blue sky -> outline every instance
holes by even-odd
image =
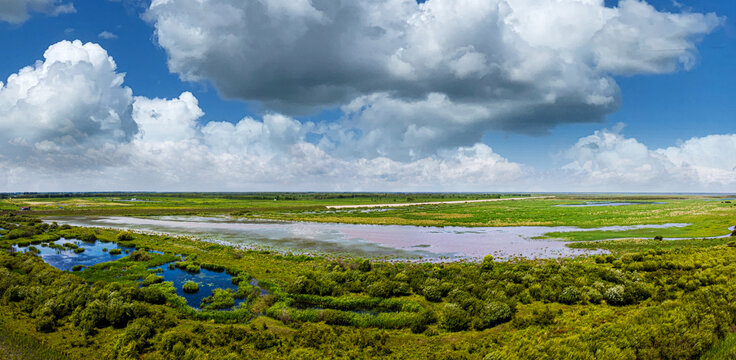
[[[335,75],[335,82],[325,85],[341,89],[323,94],[319,93],[324,87],[303,91],[299,82],[321,74],[331,74],[329,69],[323,69],[307,64],[292,77],[278,77],[293,70],[265,64],[255,70],[244,70],[243,74],[224,75],[214,65],[177,57],[176,52],[197,45],[183,43],[175,32],[182,28],[164,22],[169,16],[192,17],[191,24],[181,23],[183,28],[201,26],[196,13],[187,14],[188,7],[173,8],[176,4],[149,9],[150,4],[143,1],[67,1],[58,3],[73,4],[75,12],[54,15],[50,9],[30,13],[26,22],[0,21],[0,45],[4,49],[0,61],[0,81],[39,60],[43,60],[44,50],[63,40],[77,40],[98,44],[117,64],[116,72],[125,74],[124,86],[130,87],[134,96],[149,99],[176,99],[184,92],[191,92],[204,115],[189,114],[193,129],[199,139],[208,134],[204,129],[207,124],[218,125],[226,123],[237,124],[246,116],[256,121],[242,126],[266,123],[264,116],[286,116],[297,140],[284,143],[271,139],[266,146],[272,159],[287,157],[292,153],[283,149],[301,142],[313,144],[320,151],[342,163],[359,159],[371,160],[386,158],[408,166],[427,158],[439,162],[457,160],[464,149],[480,144],[492,148],[492,154],[505,162],[519,165],[517,169],[500,169],[500,180],[509,172],[516,173],[506,180],[493,181],[499,173],[482,173],[469,177],[470,185],[477,183],[482,188],[522,189],[517,187],[556,190],[557,177],[566,175],[548,175],[570,164],[580,174],[584,160],[575,154],[575,144],[594,134],[612,134],[621,140],[632,139],[652,152],[647,157],[658,157],[656,150],[679,146],[689,139],[732,134],[736,115],[732,101],[735,90],[736,68],[732,65],[736,50],[736,30],[731,19],[736,18],[736,5],[733,1],[653,0],[648,2],[660,13],[688,14],[713,13],[720,17],[719,23],[681,40],[692,44],[694,50],[687,53],[696,60],[688,70],[678,61],[685,55],[678,54],[661,61],[676,63],[675,72],[658,62],[661,69],[649,71],[612,66],[603,70],[595,69],[599,76],[613,78],[619,89],[620,104],[586,108],[586,115],[565,119],[564,107],[536,110],[506,118],[480,120],[464,129],[456,129],[471,120],[441,118],[426,124],[422,122],[423,111],[431,105],[430,94],[447,95],[445,105],[460,112],[468,106],[483,104],[479,111],[494,112],[500,106],[497,102],[484,103],[482,94],[457,90],[455,85],[437,84],[431,76],[423,80],[397,81],[395,77],[378,78],[374,81],[349,79],[350,71],[372,73],[375,69],[353,64],[363,60],[359,57],[336,63],[336,74],[343,65],[348,75]],[[397,179],[394,183],[366,182],[356,186],[353,181],[337,180],[332,189],[379,190],[383,186],[390,190],[402,190],[401,184],[406,182]],[[653,188],[652,183],[631,184],[614,181],[614,187],[607,183],[612,175],[591,182],[591,190],[619,189],[635,191]],[[255,52],[246,49],[241,52],[210,49],[211,58],[224,57],[224,68],[239,61],[250,63]],[[410,188],[422,190],[463,190],[450,180],[435,179],[429,183]],[[272,184],[258,180],[250,184],[247,178],[235,184],[223,185],[223,189],[244,190],[267,188]],[[434,135],[424,142],[405,144],[408,134],[419,126]],[[218,154],[227,153],[250,158],[255,153],[262,154],[267,150],[240,150],[231,145],[225,150],[211,150]],[[389,120],[376,116],[391,116],[396,113],[379,107],[401,106],[398,113],[410,119],[400,126]],[[702,190],[729,191],[734,183],[722,182],[704,184],[701,180]],[[117,187],[139,189],[156,189],[145,184],[121,180]],[[366,134],[375,129],[369,124],[377,124],[383,142],[368,142]],[[297,174],[291,180],[285,179],[276,185],[291,189],[302,189],[294,181],[303,177]],[[293,89],[296,95],[269,95],[275,85],[284,87],[286,93]],[[327,169],[308,169],[309,174],[334,174],[336,164]],[[40,183],[33,186],[38,189],[54,189],[67,185],[62,182],[49,185]],[[199,189],[200,184],[170,183],[177,189]],[[83,169],[79,171],[96,171],[119,180],[119,174],[102,169]],[[356,111],[343,109],[356,101],[369,103]],[[536,46],[548,40],[522,36],[521,38]],[[272,0],[274,8],[284,12],[297,11]],[[310,186],[320,187],[326,180],[315,176]],[[439,0],[424,5],[434,5],[433,11],[443,11]],[[256,38],[243,39],[241,43],[251,43],[270,34],[265,33]],[[548,111],[561,111],[561,115],[545,120]],[[606,0],[605,6],[615,9],[619,2]],[[541,175],[552,177],[541,182],[530,180]],[[7,178],[7,190],[13,190],[14,179]],[[655,36],[678,30],[657,29]],[[380,179],[392,178],[389,173],[374,174]],[[572,84],[572,91],[584,95],[585,91]],[[653,175],[652,179],[674,174],[669,169],[667,173]],[[180,80],[189,75],[197,77],[193,82]],[[493,33],[494,29],[479,29],[479,34]],[[308,51],[301,54],[308,64],[311,55]],[[36,171],[29,165],[15,171]],[[269,85],[269,71],[273,71],[274,84]],[[113,37],[100,37],[101,32],[112,33]],[[313,16],[312,12],[301,12],[299,16]],[[312,39],[304,38],[300,40],[307,46]],[[596,54],[609,49],[595,49],[590,52]],[[460,43],[456,51],[468,51]],[[482,156],[478,147],[474,148],[475,156]],[[524,8],[515,6],[514,11],[522,13]],[[382,109],[372,114],[364,109]],[[229,29],[223,27],[223,40]],[[494,54],[479,51],[488,58]],[[416,61],[406,60],[418,69]],[[723,178],[725,173],[718,172],[718,179]],[[135,119],[145,129],[144,121]],[[9,170],[17,165],[5,164]],[[314,93],[315,99],[304,100]],[[511,86],[501,80],[500,86]],[[595,164],[605,169],[608,164]],[[610,94],[610,86],[602,92]],[[324,130],[331,126],[341,129]],[[212,1],[221,5],[227,1]],[[295,3],[311,5],[309,1]],[[446,155],[456,149],[461,152]],[[500,162],[497,158],[489,167]],[[689,158],[703,158],[699,154]],[[431,27],[427,32],[438,31]],[[293,33],[301,30],[295,27]],[[164,105],[177,105],[173,102]]]

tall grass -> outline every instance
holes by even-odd
[[[46,360],[67,359],[70,357],[63,352],[58,351],[39,341],[32,336],[8,329],[6,325],[0,324],[0,359],[9,360],[18,360],[33,359]]]

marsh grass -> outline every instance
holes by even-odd
[[[69,358],[69,355],[61,351],[55,350],[32,336],[7,327],[4,323],[0,323],[0,359],[11,360],[42,359],[47,360],[64,360]]]

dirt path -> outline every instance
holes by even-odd
[[[539,196],[535,197],[528,197],[508,198],[492,199],[470,200],[451,201],[439,202],[429,202],[407,203],[372,204],[352,205],[340,205],[326,206],[326,208],[331,209],[365,208],[386,207],[401,207],[421,205],[431,205],[456,204],[486,202],[500,201],[517,200],[537,199],[548,198],[552,198],[555,196]]]

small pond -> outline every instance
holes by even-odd
[[[110,243],[99,241],[93,243],[89,243],[74,239],[68,239],[62,238],[51,243],[61,246],[65,243],[72,243],[85,251],[77,254],[73,249],[65,247],[63,250],[40,245],[31,245],[40,250],[39,256],[47,263],[61,270],[70,271],[74,265],[90,266],[105,262],[116,260],[121,258],[127,256],[126,251],[131,252],[136,248],[122,247],[115,243]],[[13,246],[14,251],[28,251],[29,247],[21,247]],[[108,252],[112,249],[120,249],[122,254],[112,255]]]
[[[157,275],[162,276],[164,280],[173,282],[177,295],[185,299],[188,306],[199,309],[203,298],[211,296],[214,289],[221,289],[225,290],[230,289],[235,292],[239,286],[232,284],[232,276],[224,272],[217,272],[204,269],[201,269],[199,273],[191,273],[178,268],[170,269],[168,263],[157,267],[149,268],[152,270],[158,270]],[[187,293],[183,291],[183,284],[189,281],[196,282],[199,286],[199,291],[195,293]],[[246,299],[235,299],[235,304],[233,308],[237,308]]]
[[[627,202],[605,201],[587,201],[581,204],[568,204],[552,205],[558,207],[595,207],[616,206],[640,205],[651,204],[667,204],[664,202]]]

